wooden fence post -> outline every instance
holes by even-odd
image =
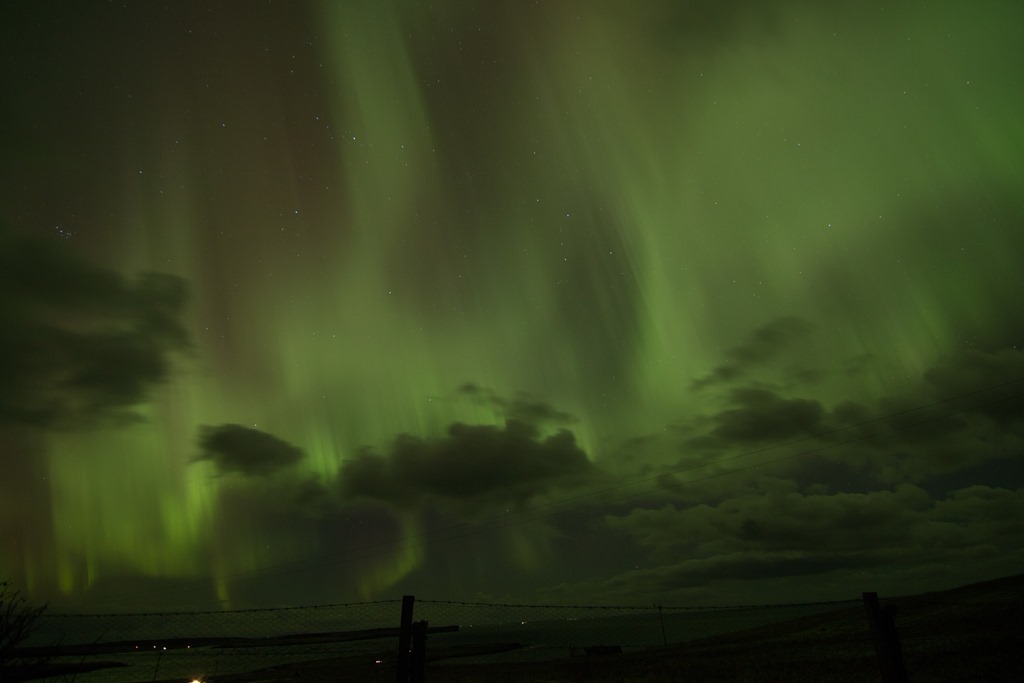
[[[872,592],[864,592],[863,598],[872,637],[882,676],[883,683],[908,683],[907,675],[902,655],[902,649],[895,626],[895,606],[887,604],[884,608],[879,605],[878,593]]]
[[[427,638],[428,622],[424,620],[413,622],[412,629],[412,653],[411,674],[410,679],[411,683],[425,683],[425,661],[426,647],[425,642]]]
[[[410,667],[411,659],[410,654],[412,635],[412,622],[414,603],[414,596],[410,595],[403,595],[396,669],[396,683],[410,683]]]

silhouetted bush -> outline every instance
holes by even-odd
[[[1,581],[0,586],[0,680],[6,680],[5,671],[19,660],[17,649],[32,633],[37,621],[46,609],[46,605],[35,606],[16,588],[7,581]]]

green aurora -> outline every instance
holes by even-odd
[[[1024,351],[1024,139],[1023,6],[1013,2],[957,3],[670,2],[365,2],[311,3],[20,3],[0,9],[0,221],[0,314],[5,340],[0,343],[0,569],[39,599],[76,609],[309,603],[427,593],[436,598],[700,603],[852,597],[864,590],[920,591],[1011,573],[1024,566]]]

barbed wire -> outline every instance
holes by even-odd
[[[542,604],[520,603],[500,603],[465,601],[439,600],[416,598],[416,603],[452,605],[476,607],[527,608],[550,609],[601,610],[636,611],[669,610],[676,611],[706,611],[762,609],[798,607],[810,607],[849,604],[859,602],[859,599],[781,603],[765,603],[745,604],[673,606],[654,603],[645,605],[608,605],[586,604]]]
[[[400,598],[370,601],[316,604],[279,608],[54,615],[36,646],[22,653],[26,657],[44,656],[83,683],[136,683],[142,680],[217,680],[258,671],[268,681],[280,670],[292,679],[320,679],[325,675],[364,680],[369,670],[385,676],[395,664]],[[768,638],[793,643],[814,633],[835,656],[869,659],[872,646],[859,599],[710,606],[616,605],[414,599],[414,618],[430,623],[434,630],[426,648],[442,665],[475,662],[503,667],[507,663],[544,662],[623,653],[665,652],[686,653],[691,649],[663,649],[679,645],[707,648],[736,639]],[[936,606],[963,605],[992,614],[1010,614],[1015,603],[982,593],[979,600],[963,600],[960,595],[926,594],[888,598],[899,605],[907,628],[906,651],[924,660],[949,642],[934,615]],[[748,664],[758,671],[771,656],[755,648],[749,651]],[[374,622],[375,628],[356,628],[353,622]],[[287,613],[285,618],[261,618],[268,613]],[[95,617],[99,624],[80,617]]]
[[[261,608],[246,608],[230,610],[200,610],[176,611],[124,612],[70,613],[46,613],[48,617],[72,618],[79,617],[140,617],[173,616],[216,615],[312,610],[335,608],[360,607],[398,603],[402,602],[401,598],[340,603],[330,603],[294,606],[265,607]]]
[[[772,603],[749,603],[714,605],[668,605],[659,603],[623,605],[544,603],[525,603],[470,601],[415,598],[415,604],[451,605],[469,607],[589,610],[650,611],[659,609],[677,611],[708,611],[762,609],[840,605],[857,602],[858,599]],[[215,610],[199,610],[71,613],[47,612],[44,617],[67,619],[149,617],[184,617],[214,615],[219,616],[282,612],[291,612],[351,608],[364,608],[372,606],[401,604],[402,597],[369,601],[313,604],[290,606]],[[927,599],[927,596],[911,596],[914,600]]]

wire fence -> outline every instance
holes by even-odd
[[[870,616],[865,614],[866,601],[718,607],[544,605],[465,602],[406,598],[407,605],[426,636],[420,643],[430,681],[597,680],[880,680]],[[144,681],[201,681],[205,683],[254,683],[258,681],[397,680],[402,677],[399,646],[404,600],[392,600],[292,608],[147,614],[44,615],[18,655],[21,667],[0,670],[3,682],[21,680],[74,681],[78,683],[140,683]],[[1020,662],[1006,656],[1018,627],[1022,601],[1019,595],[964,599],[928,595],[884,601],[887,613],[894,614],[911,678],[922,680],[954,673],[969,681],[982,672],[992,680],[1023,679]]]
[[[262,671],[260,680],[284,680],[303,663],[320,662],[320,669],[378,671],[386,680],[396,661],[401,599],[381,601],[291,608],[198,612],[76,615],[44,615],[19,657],[25,662],[46,663],[23,670],[24,679],[87,682],[133,683],[141,681],[245,681],[244,674]],[[428,621],[430,628],[429,659],[481,664],[531,662],[598,654],[634,652],[769,624],[834,609],[839,603],[711,608],[631,606],[528,605],[415,600],[415,619]]]

